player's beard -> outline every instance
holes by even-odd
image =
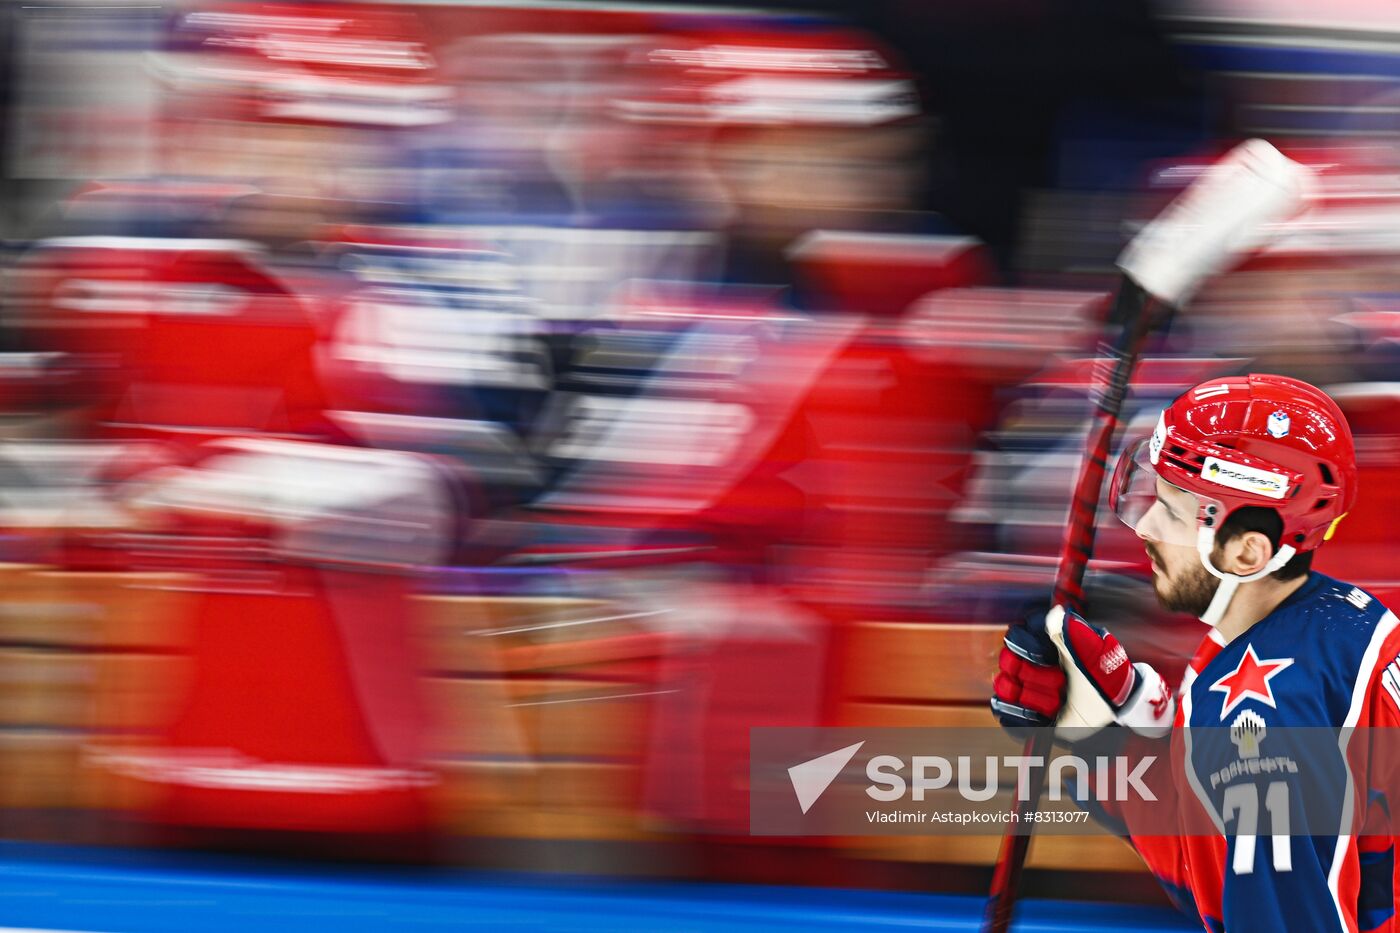
[[[1209,607],[1221,581],[1211,574],[1198,562],[1192,562],[1169,579],[1163,572],[1154,577],[1154,591],[1160,605],[1165,611],[1186,613],[1198,617],[1204,615]],[[1165,568],[1166,564],[1149,542],[1145,548],[1160,568]]]

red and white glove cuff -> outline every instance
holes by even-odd
[[[1132,694],[1124,704],[1117,709],[1115,718],[1118,724],[1150,738],[1163,736],[1171,729],[1175,714],[1175,698],[1171,689],[1158,672],[1149,666],[1140,662],[1133,664],[1137,683]]]

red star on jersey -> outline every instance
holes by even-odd
[[[1255,654],[1253,646],[1249,645],[1236,668],[1208,687],[1210,691],[1219,691],[1226,694],[1221,715],[1222,721],[1245,699],[1252,698],[1276,708],[1269,681],[1295,662],[1292,658],[1262,660]]]

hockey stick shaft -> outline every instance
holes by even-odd
[[[1069,521],[1059,557],[1051,605],[1062,605],[1079,612],[1083,607],[1083,581],[1095,541],[1097,518],[1109,453],[1119,425],[1131,378],[1149,334],[1168,309],[1125,276],[1118,292],[1114,316],[1125,322],[1117,342],[1106,350],[1112,368],[1098,398],[1074,490]]]
[[[1157,318],[1163,316],[1164,306],[1125,276],[1117,294],[1114,318],[1125,322],[1116,344],[1106,351],[1113,365],[1097,402],[1074,492],[1068,525],[1059,560],[1054,587],[1054,604],[1079,610],[1083,603],[1083,581],[1094,543],[1097,513],[1109,454],[1133,371]],[[1028,771],[1029,792],[1019,795],[1015,816],[1003,840],[994,872],[983,928],[990,933],[1007,933],[1015,897],[1031,840],[1029,833],[1014,831],[1017,826],[1029,825],[1028,815],[1038,808],[1046,769],[1038,766]],[[1023,754],[1047,761],[1052,747],[1052,730],[1038,729],[1027,742]]]

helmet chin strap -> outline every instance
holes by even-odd
[[[1297,552],[1293,545],[1283,545],[1262,569],[1252,574],[1243,576],[1224,572],[1215,567],[1211,558],[1215,543],[1215,534],[1212,528],[1200,527],[1198,531],[1197,551],[1204,567],[1220,581],[1214,596],[1205,613],[1199,617],[1201,621],[1213,628],[1218,626],[1240,584],[1256,581],[1281,569]]]

